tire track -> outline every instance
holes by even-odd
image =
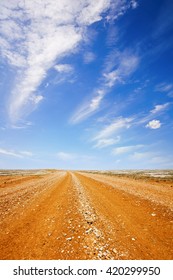
[[[51,182],[46,181],[45,184],[38,185],[39,191],[36,195],[32,194],[29,200],[30,202],[21,211],[20,207],[15,210],[15,217],[9,215],[1,225],[0,236],[0,259],[45,259],[52,255],[53,251],[57,256],[57,252],[54,252],[54,244],[57,236],[61,235],[61,224],[63,224],[64,213],[64,209],[63,205],[66,198],[66,194],[69,183],[69,176],[65,173],[59,176],[59,174],[53,175]],[[56,237],[52,235],[53,230],[55,233]],[[21,202],[25,204],[25,201]]]
[[[143,192],[141,197],[119,189],[107,184],[107,180],[101,182],[94,179],[77,172],[63,172],[54,172],[37,180],[29,181],[19,185],[14,185],[0,190],[0,199],[2,203],[0,210],[1,221],[0,234],[0,259],[39,259],[84,260],[93,259],[97,260],[124,259],[173,259],[173,239],[172,241],[173,230],[172,215],[165,207],[150,201]]]
[[[65,172],[56,172],[54,173],[46,176],[42,178],[35,178],[31,181],[18,184],[16,186],[8,187],[2,190],[0,190],[0,224],[11,215],[12,215],[14,219],[15,213],[15,212],[20,210],[22,214],[25,207],[33,200],[34,200],[43,193],[49,191],[47,190],[53,186],[57,181],[61,180],[65,176]]]
[[[149,200],[141,199],[138,197],[107,185],[107,182],[104,184],[87,176],[82,175],[79,173],[74,173],[83,187],[87,197],[89,198],[91,204],[95,210],[99,223],[105,238],[108,240],[108,245],[109,251],[114,253],[114,259],[173,259],[173,241],[172,237],[173,233],[173,228],[172,224],[173,218],[171,213],[167,211],[167,208],[154,203]]]
[[[93,260],[94,259],[114,259],[113,255],[111,253],[108,248],[109,247],[108,242],[105,237],[104,234],[103,230],[99,227],[98,222],[100,218],[97,214],[95,210],[80,181],[73,173],[71,173],[73,186],[75,187],[78,195],[79,203],[79,210],[82,215],[84,218],[86,226],[85,227],[85,233],[86,235],[85,240],[86,246],[85,244],[84,248],[88,254],[92,255]]]
[[[79,174],[83,175],[97,182],[103,183],[104,186],[110,186],[123,192],[126,192],[132,195],[134,195],[140,198],[141,199],[150,200],[151,202],[159,204],[164,206],[168,208],[168,212],[169,210],[173,211],[173,196],[172,183],[168,184],[163,183],[149,182],[137,180],[131,178],[123,177],[112,176],[100,174],[87,173],[83,172],[79,172]]]

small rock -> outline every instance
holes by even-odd
[[[137,240],[133,237],[131,238],[133,242],[134,241]]]
[[[154,213],[152,213],[151,216],[153,216],[153,217],[157,215]]]
[[[91,228],[85,231],[87,232],[85,233],[89,234],[94,230]]]
[[[113,253],[117,254],[117,251],[114,247],[112,251],[113,251]]]
[[[94,232],[97,238],[100,238],[101,234],[96,228]]]
[[[66,240],[71,241],[72,239],[72,237],[68,237],[70,238],[66,238]]]

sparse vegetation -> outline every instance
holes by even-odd
[[[84,172],[96,174],[102,174],[112,176],[132,178],[134,179],[141,180],[139,179],[158,181],[173,181],[173,170],[167,169],[169,170],[106,170],[98,171],[100,170],[82,171]]]

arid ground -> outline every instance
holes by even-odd
[[[38,170],[34,171],[0,171],[0,259],[70,259],[116,259],[173,259],[173,182],[172,177],[154,176],[132,172],[122,173],[80,172],[48,170]]]

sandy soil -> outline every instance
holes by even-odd
[[[132,178],[120,177],[80,172],[53,171],[40,175],[36,175],[0,176],[0,259],[105,259],[173,259],[173,189],[172,182],[148,182],[144,180],[136,180]]]

